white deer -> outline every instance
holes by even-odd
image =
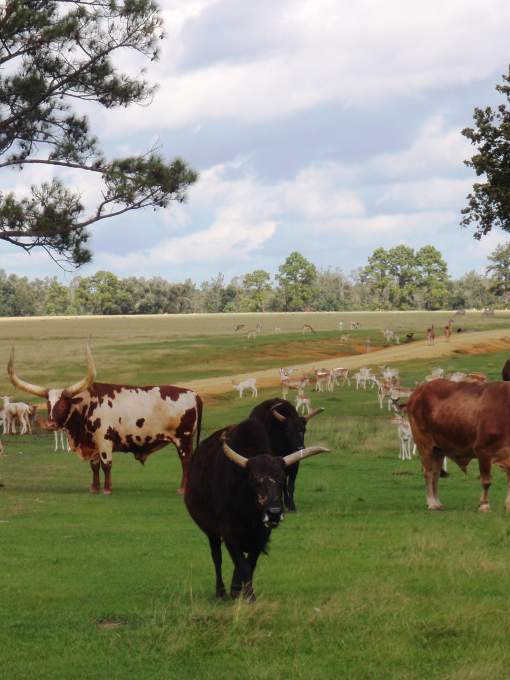
[[[239,397],[242,398],[244,391],[249,389],[252,393],[252,397],[258,396],[258,391],[256,385],[256,378],[248,378],[236,384],[232,381],[233,388],[239,392]]]

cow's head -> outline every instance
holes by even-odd
[[[304,440],[308,421],[315,416],[324,411],[323,407],[312,410],[307,416],[300,416],[295,412],[284,415],[278,410],[279,404],[276,404],[271,410],[272,415],[280,425],[282,433],[288,445],[290,450],[296,451],[304,447]]]
[[[222,436],[223,451],[230,460],[240,467],[246,470],[248,477],[248,481],[255,494],[257,507],[262,517],[263,524],[268,528],[275,528],[283,518],[283,489],[285,481],[285,471],[287,467],[307,457],[330,450],[319,446],[302,449],[284,457],[278,457],[267,454],[263,454],[248,458],[240,455],[227,444],[225,432]]]
[[[87,369],[87,375],[78,382],[68,387],[51,389],[27,382],[16,375],[14,361],[14,348],[12,349],[7,368],[10,379],[13,385],[24,391],[37,396],[45,398],[47,402],[48,416],[47,429],[54,430],[64,427],[71,411],[72,399],[79,393],[89,388],[95,378],[95,367],[90,348],[88,343],[86,347]]]

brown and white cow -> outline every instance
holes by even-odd
[[[410,397],[406,407],[414,438],[421,457],[427,488],[427,505],[430,510],[442,510],[438,495],[438,481],[444,456],[449,456],[464,472],[472,459],[478,459],[482,489],[479,507],[481,511],[489,511],[488,494],[491,482],[491,465],[496,464],[507,473],[508,489],[505,504],[506,510],[510,512],[510,384],[505,382],[484,383],[476,382],[452,382],[441,378],[419,386]]]
[[[82,459],[90,461],[93,477],[90,491],[97,494],[100,489],[100,468],[105,473],[104,494],[110,494],[112,489],[111,481],[112,451],[131,452],[142,464],[150,454],[162,448],[171,442],[176,446],[182,464],[183,474],[180,491],[184,490],[187,478],[188,465],[193,449],[193,440],[195,432],[199,441],[202,415],[202,400],[196,393],[188,389],[169,385],[147,386],[129,386],[94,382],[95,368],[90,348],[86,345],[87,375],[80,381],[64,389],[50,389],[29,383],[18,377],[15,372],[13,348],[7,368],[11,381],[18,388],[47,400],[49,430],[65,429],[72,450],[78,453]]]

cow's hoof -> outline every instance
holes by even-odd
[[[106,495],[110,495],[112,494],[112,490],[110,489],[106,489],[106,487],[103,491],[103,494]]]
[[[448,478],[450,476],[448,472],[443,469],[440,472],[440,477],[443,478]]]
[[[222,589],[216,590],[216,597],[223,600],[226,600],[227,598],[226,590],[224,588]]]
[[[236,599],[238,599],[241,593],[241,589],[231,589],[230,594],[231,598],[235,600]]]
[[[100,488],[99,487],[91,486],[89,488],[89,492],[92,494],[97,494],[100,492]]]
[[[435,504],[437,505],[428,506],[428,510],[431,511],[441,511],[444,509],[442,504]]]
[[[484,503],[479,505],[478,510],[480,512],[488,512],[490,511],[490,507],[488,503]]]

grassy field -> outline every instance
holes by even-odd
[[[206,539],[188,516],[176,489],[181,475],[177,456],[171,447],[153,455],[144,467],[120,453],[114,457],[114,494],[110,497],[88,495],[89,469],[73,455],[52,452],[53,438],[47,434],[5,438],[7,455],[0,459],[0,476],[6,487],[0,490],[0,628],[2,675],[10,680],[105,679],[171,680],[193,678],[300,678],[496,680],[509,678],[508,617],[510,518],[502,511],[506,485],[502,474],[495,471],[490,515],[478,514],[479,480],[474,464],[466,477],[452,465],[452,476],[439,484],[444,513],[427,513],[420,463],[397,460],[397,437],[387,412],[378,408],[375,393],[346,388],[314,398],[314,406],[324,405],[325,414],[311,421],[307,442],[329,444],[333,453],[308,460],[301,466],[296,497],[299,512],[288,517],[273,535],[269,557],[261,558],[255,581],[257,604],[215,602],[213,570]],[[140,366],[152,365],[152,343],[165,341],[160,334],[134,324],[123,340],[107,322],[93,332],[99,356],[111,356],[108,379],[118,370],[132,382],[138,382]],[[63,336],[50,324],[41,350],[40,375],[75,379],[83,334],[76,329]],[[205,433],[246,416],[255,402],[227,393],[205,411]],[[451,370],[483,370],[496,379],[507,352],[484,355],[465,354],[432,363]],[[37,343],[26,329],[28,322],[17,330],[20,358],[34,380]],[[430,371],[431,363],[415,360],[401,365],[404,384],[412,384]],[[123,347],[138,341],[137,361]],[[230,578],[231,566],[225,554],[225,580]],[[1,325],[5,352],[7,345],[6,327]],[[65,372],[57,358],[66,355]],[[289,347],[289,357],[300,348]]]

